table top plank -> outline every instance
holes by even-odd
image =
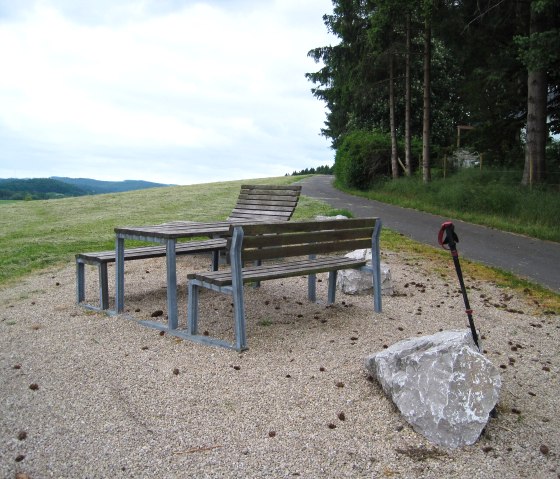
[[[179,221],[169,222],[157,225],[137,226],[128,226],[118,227],[114,229],[115,233],[119,236],[126,237],[142,237],[166,239],[175,239],[202,236],[225,235],[229,232],[231,224],[237,224],[242,225],[274,221],[267,217],[261,220],[253,218],[241,218],[231,219],[227,221],[207,222]]]

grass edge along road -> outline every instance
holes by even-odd
[[[74,255],[79,252],[114,249],[114,228],[118,226],[155,224],[176,220],[215,221],[225,219],[233,209],[241,184],[290,184],[305,177],[284,176],[280,177],[168,187],[110,194],[49,200],[22,201],[0,205],[0,288],[35,271],[74,261]],[[538,309],[560,311],[560,296],[541,287],[521,280],[507,273],[470,262],[464,261],[465,274],[519,290],[529,297]],[[429,258],[434,269],[444,274],[450,274],[448,255],[434,248],[422,245],[384,228],[381,238],[381,250],[404,252],[412,258],[416,257]],[[302,196],[294,214],[294,219],[308,219],[320,215],[332,215],[338,212],[323,202]]]
[[[367,191],[363,191],[345,187],[335,180],[335,186],[346,193],[404,207],[461,220],[472,223],[548,241],[560,242],[560,225],[558,221],[560,214],[560,201],[558,201],[558,192],[551,187],[528,188],[520,185],[520,177],[514,172],[502,172],[489,169],[483,171],[468,167],[446,178],[435,177],[427,185],[416,176],[380,181]]]

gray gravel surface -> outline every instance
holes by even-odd
[[[558,351],[560,319],[552,314],[535,315],[530,301],[492,284],[467,277],[470,299],[488,358],[502,370],[503,385],[496,419],[492,419],[477,444],[456,450],[438,449],[411,428],[363,368],[364,357],[400,340],[445,329],[467,328],[467,320],[452,268],[435,273],[421,257],[385,252],[382,259],[391,268],[395,294],[383,297],[383,314],[374,314],[371,296],[338,296],[335,306],[307,303],[305,278],[266,282],[246,293],[249,351],[240,353],[179,340],[139,325],[122,315],[112,317],[75,306],[75,266],[41,272],[0,291],[0,478],[184,478],[250,477],[361,478],[560,478],[560,442],[558,406],[560,359]],[[153,312],[165,309],[165,264],[163,259],[126,263],[127,315],[148,320]],[[201,297],[201,329],[217,337],[232,338],[231,298],[206,291]],[[180,257],[178,263],[182,321],[186,313],[186,272],[209,267],[208,257]],[[96,298],[96,270],[88,268],[88,301]],[[321,277],[319,297],[326,297],[326,278]]]

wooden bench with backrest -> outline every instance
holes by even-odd
[[[301,185],[278,186],[274,185],[242,185],[236,204],[227,220],[233,223],[247,221],[288,221],[293,214],[298,202],[301,191]],[[76,286],[77,303],[89,309],[98,310],[105,310],[109,308],[108,278],[107,264],[116,262],[116,250],[98,251],[100,252],[81,253],[76,255],[77,279]],[[218,269],[219,253],[226,249],[226,238],[212,238],[210,239],[176,243],[176,255],[212,253],[212,267],[214,271]],[[85,264],[97,266],[99,281],[99,307],[84,303],[85,299]],[[125,261],[146,259],[166,256],[166,245],[134,247],[125,250]]]
[[[332,220],[279,223],[267,223],[244,225],[231,225],[227,249],[232,268],[209,272],[199,272],[188,274],[188,313],[187,330],[174,332],[178,336],[198,342],[240,350],[247,349],[244,300],[244,284],[297,276],[308,276],[308,299],[315,302],[316,273],[328,272],[328,305],[335,301],[337,271],[342,269],[361,268],[371,271],[374,290],[374,311],[381,312],[381,291],[379,245],[381,222],[378,218]],[[199,310],[199,291],[204,288],[232,295],[234,308],[235,344],[220,339],[198,334]],[[366,260],[359,260],[346,257],[341,252],[372,247],[372,266],[367,266]],[[243,266],[250,261],[251,266]]]

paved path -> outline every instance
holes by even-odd
[[[407,236],[419,242],[438,247],[437,236],[442,223],[452,219],[460,241],[457,247],[460,256],[510,272],[546,287],[556,292],[560,292],[560,243],[539,240],[516,234],[509,233],[453,219],[434,215],[350,195],[335,189],[332,185],[333,176],[317,175],[302,181],[302,194],[314,198],[324,201],[335,208],[342,208],[351,211],[356,217],[377,216],[382,219],[383,226]]]

